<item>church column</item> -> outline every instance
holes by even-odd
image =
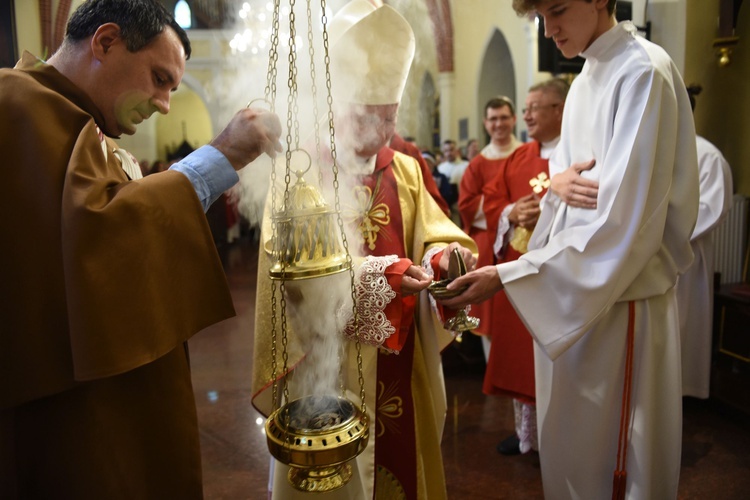
[[[455,74],[452,72],[441,72],[438,76],[438,93],[440,97],[440,136],[441,142],[446,139],[450,139],[457,140],[457,131],[453,109],[453,97],[455,89]]]
[[[457,125],[454,118],[453,105],[453,98],[455,86],[453,43],[453,29],[450,2],[446,0],[425,0],[432,24],[437,53],[439,74],[437,79],[438,93],[440,100],[440,135],[441,141],[450,138],[457,139]]]

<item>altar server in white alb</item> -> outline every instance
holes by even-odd
[[[550,177],[564,173],[541,202],[542,213],[529,244],[530,251],[516,261],[481,268],[454,281],[448,288],[470,287],[462,295],[443,303],[452,307],[480,301],[503,287],[534,338],[540,459],[545,499],[673,499],[677,497],[681,452],[681,360],[677,304],[674,287],[678,277],[694,260],[690,242],[698,211],[698,172],[693,119],[685,86],[673,62],[663,49],[638,36],[632,22],[617,23],[614,14],[615,0],[514,0],[515,11],[524,14],[535,9],[545,20],[545,36],[553,39],[566,58],[580,54],[587,60],[572,85],[566,101],[560,142],[549,163]],[[589,181],[598,181],[596,208],[579,208],[583,200],[597,192]]]
[[[683,395],[705,399],[709,397],[712,338],[714,268],[714,252],[713,231],[724,219],[732,204],[733,184],[730,166],[718,148],[702,137],[697,136],[697,145],[700,191],[698,219],[691,238],[691,242],[695,258],[689,269],[680,277],[676,288],[679,310],[682,358],[682,370]],[[696,108],[694,96],[699,94],[703,88],[697,85],[690,85],[688,91],[692,107]]]

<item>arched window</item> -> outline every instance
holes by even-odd
[[[175,6],[174,13],[174,17],[179,26],[185,29],[190,29],[192,26],[192,15],[190,6],[186,0],[179,0]]]

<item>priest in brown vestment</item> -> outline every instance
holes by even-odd
[[[137,124],[155,112],[167,113],[170,94],[179,85],[191,47],[186,34],[156,0],[88,0],[72,15],[62,47],[46,63],[26,52],[15,68],[0,70],[0,149],[4,154],[0,265],[0,319],[0,498],[133,499],[202,498],[198,428],[185,341],[199,330],[235,314],[225,278],[203,211],[238,179],[236,172],[263,152],[273,155],[279,148],[280,124],[274,114],[243,109],[213,141],[168,171],[142,178],[136,161],[109,138],[134,133]]]

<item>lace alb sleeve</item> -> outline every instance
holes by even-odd
[[[365,344],[381,347],[387,338],[394,334],[396,329],[388,319],[384,312],[385,308],[398,294],[391,288],[385,275],[385,270],[400,259],[395,255],[381,257],[371,256],[367,257],[357,271],[355,282],[355,292],[357,303],[359,341]],[[354,327],[354,319],[350,318],[344,330],[345,337],[352,340],[356,339],[356,333]]]
[[[424,271],[428,274],[431,279],[434,279],[434,272],[432,268],[431,261],[434,256],[439,253],[443,251],[445,247],[433,247],[427,251],[423,257],[422,262],[422,267]],[[439,315],[437,304],[434,298],[431,294],[428,294],[430,307],[434,314]]]

